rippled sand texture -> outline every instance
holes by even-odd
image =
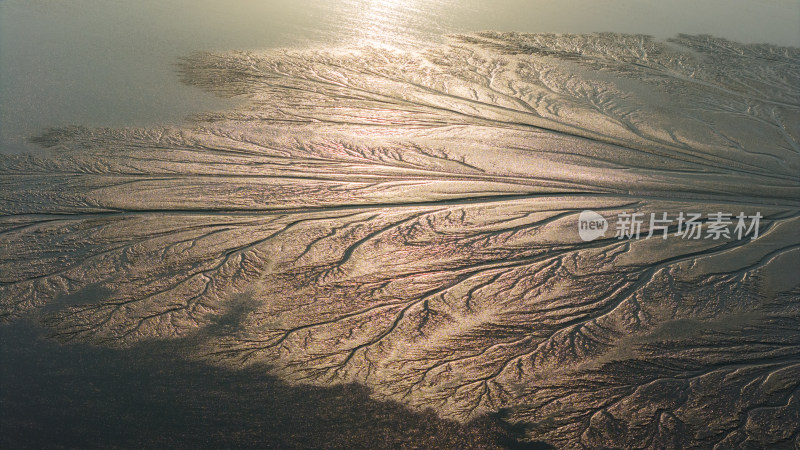
[[[122,347],[144,340],[192,336],[196,343],[190,356],[233,367],[257,364],[291,382],[321,384],[356,382],[369,386],[375,398],[396,400],[414,409],[432,408],[442,417],[464,421],[492,412],[526,429],[528,439],[567,447],[628,446],[661,447],[761,445],[800,446],[800,200],[800,49],[740,44],[704,36],[680,36],[667,42],[622,35],[526,35],[489,32],[452,38],[448,45],[411,51],[368,48],[194,55],[180,63],[186,82],[226,95],[246,97],[247,105],[239,110],[198,116],[192,127],[152,129],[58,129],[37,139],[53,153],[47,158],[3,156],[0,197],[0,313],[5,321],[27,316],[39,319],[62,339]],[[613,222],[618,212],[763,214],[759,239],[659,239],[582,241],[577,234],[577,215],[586,208],[600,212]]]

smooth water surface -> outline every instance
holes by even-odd
[[[418,0],[379,1],[361,0],[278,1],[240,0],[222,3],[206,0],[135,1],[107,0],[1,0],[0,5],[0,152],[37,151],[35,146],[26,145],[26,139],[50,127],[69,125],[102,126],[138,126],[180,122],[191,114],[230,106],[210,95],[178,83],[174,68],[175,59],[195,51],[263,49],[282,47],[300,48],[379,41],[394,46],[406,43],[440,41],[443,34],[487,30],[569,33],[603,32],[642,33],[666,39],[679,33],[706,33],[743,42],[766,42],[782,45],[800,45],[800,2],[794,0],[750,1],[744,0],[699,2],[687,0],[668,2],[623,0],[554,2],[517,0],[492,1]]]

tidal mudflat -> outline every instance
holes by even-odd
[[[370,397],[461,424],[491,416],[521,432],[520,439],[562,447],[797,447],[800,443],[800,95],[800,49],[770,45],[747,45],[705,35],[679,35],[664,42],[643,35],[603,34],[569,35],[486,32],[449,36],[446,43],[409,48],[358,46],[254,52],[197,53],[180,60],[180,73],[186,83],[241,102],[236,109],[200,114],[183,127],[53,129],[33,139],[47,154],[0,156],[0,312],[3,321],[34,320],[60,341],[124,349],[181,340],[180,359],[232,371],[260,372],[294,386],[363,385]]]

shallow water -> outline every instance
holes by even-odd
[[[664,2],[626,0],[553,2],[521,0],[508,0],[491,2],[440,0],[425,1],[307,0],[293,2],[244,0],[222,3],[207,0],[193,1],[183,0],[126,2],[119,0],[0,0],[0,152],[38,151],[36,146],[26,145],[26,139],[49,127],[71,125],[100,126],[143,126],[182,122],[188,115],[227,106],[217,98],[180,84],[174,70],[175,59],[195,51],[261,49],[379,42],[391,44],[437,42],[447,33],[489,30],[570,33],[603,32],[643,33],[666,39],[680,33],[706,33],[742,42],[764,42],[782,45],[800,45],[800,3],[795,0],[776,0],[758,3],[745,0],[698,2],[688,0]]]
[[[375,4],[375,34],[412,36],[378,43],[356,32],[325,45],[297,44],[296,48],[186,53],[173,68],[186,87],[223,98],[215,111],[196,114],[191,122],[129,127],[67,126],[42,131],[31,141],[45,150],[37,154],[0,157],[0,306],[5,360],[22,372],[3,372],[3,404],[23,405],[19,414],[2,412],[3,436],[11,447],[47,436],[56,445],[187,445],[195,440],[238,445],[374,445],[507,446],[515,441],[560,447],[797,447],[800,427],[799,239],[800,195],[800,49],[768,44],[743,44],[711,36],[674,35],[667,41],[634,34],[533,34],[492,31],[442,36],[416,12],[402,13],[385,3]],[[137,429],[119,440],[96,430],[97,416],[79,422],[86,434],[64,438],[29,431],[66,420],[61,409],[104,409]],[[240,411],[256,411],[259,420],[296,423],[298,416],[313,416],[309,430],[293,433],[243,422]],[[208,408],[222,416],[202,434],[177,416],[204,417]],[[128,418],[161,410],[168,424],[143,437],[151,422]],[[51,377],[26,375],[42,371],[65,386],[41,397],[33,391]],[[697,238],[686,233],[685,215],[699,214]],[[277,396],[273,406],[260,412],[254,398]],[[122,369],[118,394],[103,378]],[[638,236],[621,219],[643,217]],[[96,396],[85,400],[87,387],[98,384]],[[403,423],[414,432],[403,443]],[[110,400],[118,395],[125,399],[117,409]],[[93,374],[71,360],[86,361]],[[384,419],[363,417],[370,410]]]

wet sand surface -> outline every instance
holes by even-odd
[[[184,126],[111,128],[73,127],[51,129],[33,140],[48,153],[0,157],[0,316],[6,323],[37,322],[54,341],[80,346],[63,348],[31,338],[38,350],[4,350],[23,365],[64,376],[70,403],[99,382],[99,411],[114,388],[84,370],[123,372],[122,406],[108,415],[145,428],[128,415],[142,394],[145,412],[175,404],[165,415],[218,418],[207,439],[221,443],[240,424],[241,439],[315,439],[310,445],[388,444],[410,434],[409,447],[433,438],[443,446],[521,441],[564,447],[795,447],[800,441],[800,278],[800,179],[800,50],[788,46],[742,44],[705,35],[679,35],[666,42],[646,36],[608,33],[567,35],[485,32],[448,36],[442,43],[409,48],[357,45],[313,49],[194,53],[178,64],[184,83],[238,102],[232,109],[201,114]],[[312,416],[310,433],[251,428],[239,410],[260,415],[256,423],[291,423]],[[585,212],[609,230],[587,238],[578,231]],[[682,216],[698,213],[701,235],[687,237]],[[634,235],[618,220],[627,215],[649,218]],[[58,359],[77,354],[88,363],[61,367]],[[20,358],[34,351],[52,352],[53,360]],[[174,424],[191,441],[197,424]],[[211,406],[219,389],[224,399],[219,418]],[[185,384],[199,387],[197,399],[185,395]],[[3,386],[22,382],[6,371]],[[146,439],[166,439],[166,427]],[[730,222],[725,234],[720,231],[723,213]]]

